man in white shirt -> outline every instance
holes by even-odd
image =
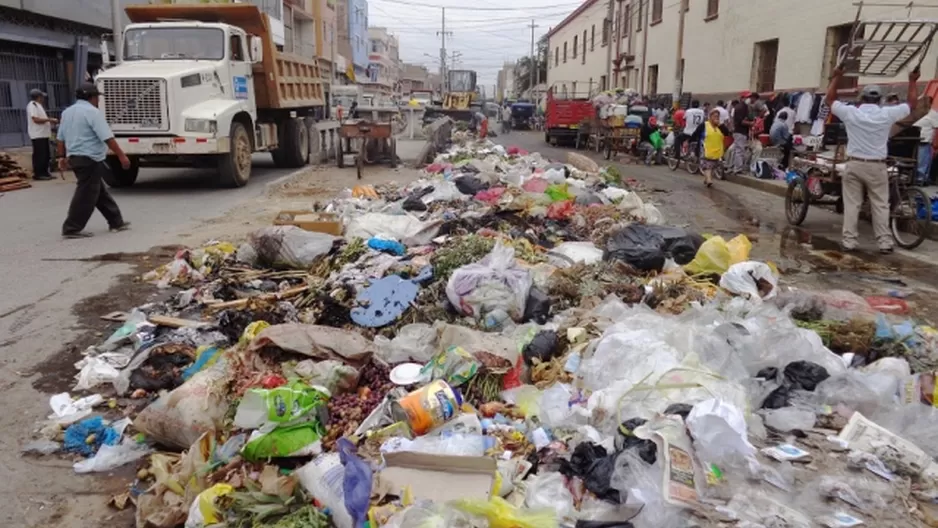
[[[855,107],[836,100],[839,82],[844,73],[842,67],[834,70],[825,100],[833,114],[843,122],[848,136],[846,150],[847,157],[846,170],[842,180],[842,191],[844,204],[843,247],[846,251],[857,248],[859,211],[863,201],[864,189],[869,196],[874,232],[881,253],[887,254],[893,252],[893,241],[889,227],[889,187],[886,163],[889,137],[892,125],[908,116],[917,98],[917,82],[920,76],[918,67],[909,73],[907,103],[891,106],[880,106],[883,97],[881,87],[873,85],[866,85],[861,92],[861,104]]]
[[[49,170],[51,152],[50,147],[51,125],[58,122],[56,119],[48,117],[42,104],[47,94],[38,89],[31,89],[30,94],[30,101],[27,105],[27,131],[32,144],[33,179],[41,181],[54,179]]]
[[[923,186],[929,184],[932,161],[937,153],[938,155],[938,134],[935,134],[935,129],[938,128],[938,110],[930,109],[926,115],[913,124],[920,129],[920,141],[918,148],[917,185]]]
[[[718,100],[716,108],[719,112],[719,116],[720,124],[729,126],[728,125],[730,118],[730,113],[726,108],[723,100]]]

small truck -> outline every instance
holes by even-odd
[[[123,61],[101,73],[95,81],[102,94],[99,104],[119,144],[133,163],[125,170],[114,160],[109,164],[113,172],[105,181],[112,187],[129,187],[136,181],[140,167],[178,166],[215,168],[215,182],[224,187],[240,187],[249,182],[253,152],[270,152],[276,167],[298,168],[307,164],[319,138],[315,123],[326,115],[322,76],[317,60],[277,51],[272,38],[268,16],[252,4],[207,4],[173,4],[128,6],[126,12],[131,22],[123,32]]]

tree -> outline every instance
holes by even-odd
[[[515,86],[519,94],[531,89],[531,76],[532,68],[537,68],[535,71],[535,81],[546,82],[547,76],[548,43],[545,35],[537,41],[536,56],[532,61],[532,57],[528,56],[521,57],[516,63],[514,73]]]

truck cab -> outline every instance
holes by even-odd
[[[123,170],[118,163],[108,182],[112,187],[133,185],[140,166],[215,166],[223,186],[242,186],[250,176],[252,152],[271,152],[277,166],[298,167],[308,163],[313,112],[322,112],[324,100],[317,62],[277,52],[272,41],[267,16],[250,4],[210,5],[131,5],[126,11],[132,22],[123,32],[123,62],[102,72],[95,80],[102,95],[100,105],[119,145],[133,162],[130,170]]]

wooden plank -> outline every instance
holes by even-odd
[[[207,309],[212,310],[221,310],[231,308],[242,308],[246,306],[253,300],[267,301],[272,300],[279,300],[298,295],[305,292],[309,289],[309,285],[305,285],[288,289],[278,293],[264,294],[247,298],[230,301],[216,303],[207,305]]]
[[[3,192],[19,190],[29,188],[33,185],[27,182],[24,182],[19,184],[12,184],[0,186],[0,192]]]
[[[20,183],[22,182],[29,183],[23,178],[15,176],[7,177],[0,178],[0,185],[15,183]]]
[[[154,324],[173,328],[194,327],[199,327],[208,326],[209,323],[161,315],[153,315],[146,317],[148,321]],[[101,319],[114,322],[123,322],[127,321],[130,315],[126,312],[122,312],[118,311],[103,315]]]

